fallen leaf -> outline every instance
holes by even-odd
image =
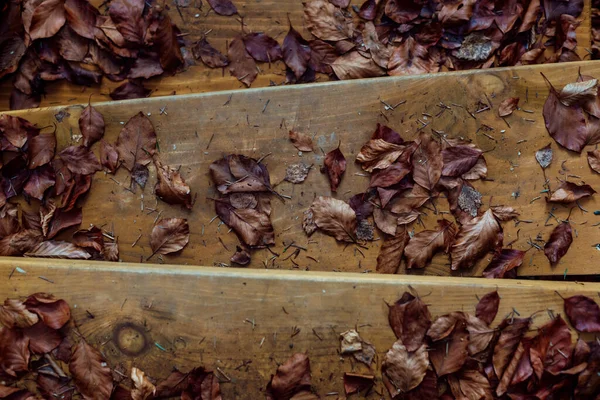
[[[83,37],[93,40],[95,39],[96,19],[99,14],[98,10],[91,4],[87,1],[83,0],[66,0],[64,4],[66,15],[66,20],[71,28],[78,34]]]
[[[489,380],[482,374],[476,370],[465,369],[456,374],[450,375],[449,374],[448,381],[452,394],[456,400],[492,400],[493,396]]]
[[[414,351],[420,347],[424,340],[425,335],[431,326],[431,316],[427,306],[420,298],[416,298],[406,291],[402,297],[389,307],[388,320],[390,325],[396,336],[406,347],[408,351]]]
[[[430,55],[428,49],[424,46],[420,44],[410,35],[403,43],[395,48],[390,57],[387,68],[390,76],[414,75],[435,72],[439,70],[437,63]]]
[[[407,0],[391,0],[386,2],[385,9],[385,13],[390,19],[399,24],[405,24],[410,22],[416,19],[419,15],[421,11],[422,6],[419,1]]]
[[[228,51],[229,65],[230,73],[247,86],[250,87],[252,83],[256,78],[258,74],[257,66],[255,61],[247,51],[243,40],[240,35],[231,41]]]
[[[374,170],[371,176],[369,187],[386,188],[400,183],[411,171],[412,165],[406,162],[396,162],[384,169]]]
[[[407,232],[406,226],[398,226],[394,236],[385,237],[377,258],[377,262],[376,271],[380,273],[394,274],[398,272],[398,269],[401,263],[403,253],[406,245],[409,241],[409,236]]]
[[[240,248],[242,247],[237,246],[236,248],[236,252],[234,254],[230,259],[231,262],[243,266],[248,264],[251,262],[251,258],[250,254],[247,250]]]
[[[296,184],[302,183],[307,177],[312,166],[313,165],[309,165],[302,163],[295,163],[287,166],[286,171],[285,180],[290,182]]]
[[[375,0],[366,0],[361,6],[359,10],[358,14],[362,19],[366,20],[371,21],[375,19],[377,14],[377,1]]]
[[[36,381],[37,387],[41,394],[47,398],[52,398],[54,394],[59,392],[65,387],[65,382],[61,379],[56,378],[52,376],[41,373],[38,373]],[[61,399],[64,395],[64,400],[72,400],[72,391],[65,393],[61,395]]]
[[[152,161],[152,157],[155,153],[157,140],[155,131],[153,126],[149,119],[140,111],[127,122],[121,131],[117,140],[116,148],[119,154],[120,159],[127,170],[132,171],[136,164],[147,165]]]
[[[155,157],[154,162],[156,167],[158,180],[157,184],[155,186],[155,194],[162,200],[169,204],[180,204],[191,210],[192,206],[192,202],[191,189],[181,176],[178,168],[171,167],[167,165],[163,165],[159,159]]]
[[[519,267],[522,263],[525,255],[525,251],[510,249],[503,249],[498,253],[496,253],[490,263],[483,272],[483,276],[487,278],[502,278],[510,271]]]
[[[495,292],[490,292],[483,296],[479,301],[476,307],[476,317],[480,319],[489,325],[492,323],[496,316],[498,311],[500,301],[500,297],[497,291],[493,291]]]
[[[208,371],[201,367],[197,367],[188,373],[188,381],[189,383],[186,389],[182,392],[181,397],[183,399],[193,399],[222,400],[220,389],[219,380],[212,371]]]
[[[263,62],[273,62],[279,60],[283,57],[282,49],[276,40],[263,33],[249,33],[242,37],[247,51],[256,61]]]
[[[189,228],[187,219],[177,218],[165,218],[159,220],[152,229],[150,240],[150,244],[153,252],[152,255],[158,253],[164,255],[180,251],[189,243]]]
[[[482,320],[470,314],[465,314],[467,326],[467,330],[469,333],[469,338],[468,351],[470,355],[475,355],[483,352],[486,350],[493,339],[496,331],[492,329]]]
[[[569,365],[571,364],[571,357],[573,350],[571,335],[571,330],[559,314],[558,316],[538,329],[538,334],[533,340],[530,350],[531,361],[534,371],[540,380],[544,371],[556,376]]]
[[[208,0],[209,4],[216,14],[226,16],[230,16],[238,13],[236,6],[229,0]]]
[[[39,245],[24,253],[24,257],[37,257],[63,259],[87,259],[91,258],[90,254],[84,250],[68,242],[49,240],[39,243]]]
[[[314,216],[311,208],[308,209],[303,212],[303,220],[302,225],[303,229],[308,236],[310,236],[316,231],[318,227],[317,226],[314,222]]]
[[[323,170],[327,175],[329,179],[330,185],[332,192],[336,192],[339,185],[341,181],[341,178],[344,173],[346,169],[346,160],[339,147],[327,153],[324,160]]]
[[[157,19],[156,29],[154,33],[151,25],[147,32],[145,40],[148,41],[148,37],[152,31],[153,32],[152,39],[154,45],[157,51],[161,67],[166,71],[170,73],[175,73],[180,66],[184,64],[183,56],[180,47],[178,35],[181,33],[172,23],[167,13],[162,13]]]
[[[131,378],[134,384],[134,387],[131,392],[131,396],[132,400],[145,400],[156,393],[156,388],[148,378],[144,372],[136,367],[132,367],[131,372]]]
[[[465,314],[462,312],[452,312],[452,313],[440,316],[433,322],[427,332],[427,336],[429,336],[432,341],[436,342],[442,340],[446,338],[453,332],[455,327],[458,322],[465,322],[466,320]]]
[[[580,295],[564,298],[564,307],[565,313],[573,326],[580,332],[600,332],[600,308],[596,302],[587,296]]]
[[[375,377],[372,375],[367,375],[351,373],[344,373],[343,379],[344,385],[344,390],[346,395],[358,393],[364,390],[367,391],[372,388],[375,383]]]
[[[467,145],[456,145],[447,147],[442,150],[443,164],[442,175],[453,177],[457,177],[469,172],[476,164],[482,154],[482,151],[475,147]]]
[[[60,332],[46,326],[42,321],[30,327],[23,329],[23,333],[29,340],[29,347],[31,352],[35,354],[44,354],[50,352],[59,346],[63,338]]]
[[[5,327],[0,327],[0,370],[13,377],[17,377],[18,372],[28,371],[28,366],[30,358],[29,345],[29,339],[23,335],[23,333],[18,330],[9,329]]]
[[[436,230],[425,230],[418,233],[413,236],[403,251],[407,260],[407,269],[418,268],[424,268],[431,260],[436,253],[440,251],[448,252],[454,240],[457,230],[455,226],[452,222],[445,220],[437,220],[438,225]]]
[[[210,45],[208,41],[204,38],[197,42],[192,48],[192,52],[195,59],[200,59],[207,66],[211,68],[221,68],[225,67],[230,63],[226,56]]]
[[[44,0],[34,9],[28,33],[32,40],[51,37],[55,35],[62,27],[66,21],[64,4],[64,0]]]
[[[116,1],[111,1],[108,12],[111,20],[114,24],[119,32],[125,40],[134,44],[142,44],[144,39],[145,33],[144,20],[142,17],[146,3],[142,0],[114,0]],[[114,40],[113,36],[110,40]]]
[[[559,96],[561,103],[568,107],[576,104],[582,106],[589,101],[594,101],[598,93],[597,85],[598,87],[598,79],[589,79],[591,80],[582,81],[568,84],[560,91]]]
[[[438,376],[439,377],[459,371],[463,367],[468,356],[467,350],[469,342],[468,338],[469,334],[466,328],[466,323],[462,320],[458,320],[448,338],[435,342],[429,353],[430,360]]]
[[[308,152],[313,151],[313,144],[312,139],[309,135],[290,130],[289,133],[289,138],[293,145],[300,151],[304,152]]]
[[[543,148],[539,150],[535,153],[535,157],[538,162],[542,168],[542,169],[546,169],[551,163],[553,158],[553,152],[551,148],[551,144],[549,144]]]
[[[475,218],[469,223],[462,225],[451,248],[452,270],[472,267],[476,262],[488,252],[496,248],[502,241],[501,228],[494,216],[491,210],[488,210],[480,217]]]
[[[520,99],[517,97],[510,97],[501,102],[500,107],[499,105],[498,113],[500,117],[506,117],[512,114],[515,109],[516,111]]]
[[[306,354],[296,353],[278,367],[267,388],[267,395],[269,395],[274,399],[291,399],[299,392],[310,389],[311,381],[310,361]]]
[[[441,176],[443,161],[441,153],[441,146],[429,133],[421,132],[418,140],[420,144],[412,155],[413,176],[413,180],[424,188],[431,191],[437,184]]]
[[[329,197],[320,196],[315,199],[310,207],[313,214],[313,220],[317,227],[325,233],[336,238],[337,241],[355,242],[354,233],[356,229],[356,215],[353,209],[344,201]]]
[[[108,261],[112,261],[114,262],[119,261],[119,253],[118,244],[115,242],[109,242],[104,244],[104,250],[103,255],[105,260]]]
[[[308,64],[311,58],[311,49],[309,43],[290,25],[289,30],[283,42],[283,59],[286,65],[293,71],[296,78],[299,79],[306,71],[308,67]]]
[[[467,180],[474,180],[485,179],[487,176],[487,164],[482,155],[470,170],[462,175],[462,179]]]
[[[52,213],[48,228],[44,229],[44,224],[42,224],[43,231],[47,234],[45,236],[49,239],[54,238],[57,234],[66,229],[81,224],[82,220],[82,212],[81,208],[74,208],[68,211],[61,208],[58,208],[52,212]],[[42,218],[42,222],[44,223],[44,218]]]
[[[358,361],[370,367],[376,355],[376,350],[374,346],[369,342],[363,341],[361,350],[353,353],[353,357]]]
[[[429,359],[426,344],[421,345],[416,351],[409,353],[406,348],[399,339],[386,354],[382,364],[382,372],[396,389],[395,393],[390,392],[390,396],[394,397],[399,394],[407,392],[417,387],[424,379],[429,363]]]
[[[520,214],[512,207],[506,206],[492,206],[490,208],[493,214],[498,220],[503,222],[518,218]]]
[[[104,134],[105,123],[102,114],[89,104],[83,111],[79,119],[79,127],[84,140],[83,145],[89,148],[94,143],[102,138]]]
[[[215,203],[216,212],[220,219],[236,233],[242,242],[248,246],[255,247],[263,247],[274,244],[274,231],[269,214],[257,209],[249,208],[241,209],[237,209],[230,204],[227,200],[217,200]]]
[[[23,192],[28,196],[35,198],[41,201],[44,197],[46,190],[54,186],[55,182],[55,174],[53,168],[47,164],[43,166],[32,170],[28,180],[23,188]]]
[[[19,232],[0,239],[0,256],[20,256],[36,247],[44,239],[40,231],[36,229],[25,229]]]
[[[130,189],[135,193],[135,184],[137,184],[140,188],[144,189],[146,184],[149,177],[149,170],[147,166],[139,164],[135,164],[131,173],[131,180]]]
[[[382,139],[372,139],[367,142],[361,149],[355,160],[361,164],[362,169],[369,172],[372,172],[377,169],[384,169],[389,167],[397,160],[401,157],[404,159],[408,159],[412,155],[414,150],[413,146],[407,145],[398,145],[387,142]]]
[[[304,4],[304,12],[306,27],[313,35],[322,40],[331,41],[337,41],[351,38],[353,34],[353,27],[352,20],[345,17],[341,9],[326,1],[322,0],[314,0]]]
[[[359,334],[356,330],[352,329],[339,334],[341,339],[340,346],[341,346],[340,350],[341,354],[348,354],[356,352],[362,350],[363,341]]]
[[[75,174],[89,175],[101,170],[102,168],[96,156],[86,147],[81,145],[79,146],[70,146],[61,151],[58,155],[63,161],[68,169]]]
[[[119,86],[110,92],[111,99],[116,100],[123,100],[143,98],[147,97],[152,91],[144,87],[142,83],[140,83],[135,80],[130,80]]]
[[[573,240],[571,224],[567,221],[563,221],[554,228],[549,238],[544,247],[544,253],[552,265],[556,265],[567,252]]]
[[[107,169],[110,173],[114,174],[118,168],[119,164],[119,155],[115,146],[106,142],[102,139],[100,149],[100,161],[103,167]]]
[[[597,192],[590,186],[586,184],[579,185],[575,183],[567,181],[564,181],[552,194],[548,200],[549,202],[564,203],[570,203],[578,200],[592,195]]]
[[[34,126],[24,119],[4,114],[0,116],[0,131],[8,142],[13,146],[14,151],[18,151],[15,148],[22,148],[27,143],[29,136],[37,136],[40,130],[34,127]],[[7,150],[3,144],[2,150]]]
[[[92,226],[90,229],[84,230],[79,230],[74,233],[72,237],[72,243],[80,247],[87,248],[91,248],[98,252],[103,252],[104,248],[104,236],[102,230],[96,226]]]
[[[101,400],[110,398],[113,387],[113,383],[111,370],[107,365],[102,356],[98,351],[89,345],[82,339],[74,348],[69,366],[69,370],[73,377],[74,382],[78,390],[85,399]]]
[[[6,299],[0,309],[0,323],[4,326],[11,329],[16,328],[26,328],[35,325],[39,320],[37,314],[31,312],[27,309],[22,301],[18,299]]]
[[[528,318],[511,318],[503,321],[499,328],[501,332],[497,342],[494,347],[493,358],[493,365],[496,376],[501,377],[503,374],[514,353],[519,345],[524,334],[528,330],[531,320]]]
[[[335,48],[329,44],[321,40],[316,39],[309,42],[311,50],[311,57],[309,61],[309,68],[317,72],[328,74],[332,74],[333,70],[331,66],[339,56]]]
[[[89,51],[89,40],[86,39],[78,35],[66,24],[58,33],[55,37],[59,54],[64,59],[68,61],[78,62],[82,62],[88,53]]]
[[[29,168],[32,169],[48,164],[54,158],[56,145],[56,138],[53,132],[52,134],[40,134],[28,140],[28,148]]]
[[[264,165],[249,157],[233,154],[225,157],[212,163],[209,168],[213,180],[217,186],[217,190],[223,194],[227,194],[239,192],[272,192],[268,170]]]
[[[358,51],[351,51],[337,58],[331,65],[333,71],[338,78],[342,80],[368,78],[373,77],[377,77],[385,75],[385,70],[375,63],[372,58],[363,57]]]

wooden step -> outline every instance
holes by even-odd
[[[5,284],[0,285],[0,298],[24,296],[40,291],[52,293],[70,304],[74,321],[88,342],[102,351],[113,368],[121,364],[127,374],[133,365],[157,379],[165,378],[174,366],[185,371],[200,365],[215,370],[222,381],[232,380],[221,384],[224,399],[259,399],[277,366],[296,352],[307,352],[310,359],[314,386],[320,395],[336,392],[343,398],[342,373],[351,371],[375,374],[378,378],[377,390],[383,392],[380,377],[381,359],[396,339],[388,324],[386,303],[393,303],[407,290],[418,293],[428,305],[433,317],[459,310],[473,313],[479,297],[497,289],[501,297],[500,308],[493,326],[514,311],[525,317],[535,314],[532,326],[537,327],[548,321],[550,312],[564,314],[562,296],[581,294],[597,299],[600,283],[557,282],[367,275],[288,271],[274,271],[129,264],[43,260],[18,260],[0,258],[0,276]],[[339,333],[358,327],[361,336],[377,349],[377,363],[370,372],[363,366],[339,355]],[[372,399],[381,398],[372,393]]]
[[[242,24],[239,16],[226,17],[215,14],[207,3],[199,0],[191,0],[188,7],[176,7],[173,2],[168,5],[171,19],[185,35],[185,39],[192,43],[204,36],[216,48],[225,54],[228,45],[234,37],[240,34]],[[294,27],[307,39],[313,37],[304,26],[304,10],[302,1],[294,0],[233,0],[243,18],[243,32],[263,32],[282,43],[288,29],[288,18]],[[182,73],[172,76],[163,76],[144,82],[145,86],[152,90],[152,96],[163,96],[175,94],[186,94],[238,89],[246,87],[231,75],[228,69],[212,69],[205,66],[198,60],[198,65],[192,66]],[[96,101],[110,100],[109,93],[122,83],[103,79],[101,85],[89,88],[73,85],[66,82],[48,83],[47,93],[42,100],[42,106],[75,104],[87,102],[91,94]],[[582,59],[589,59],[589,51],[591,44],[591,0],[584,0],[584,7],[579,19],[583,22],[577,29],[577,52]],[[259,64],[261,71],[251,87],[267,87],[273,83],[282,84],[285,80],[285,65],[280,60],[270,65],[263,63]],[[0,111],[8,109],[10,94],[13,89],[11,78],[0,81]],[[102,0],[91,0],[96,7],[106,3]],[[352,0],[350,4],[360,6],[364,0]],[[319,81],[328,81],[327,76],[320,74]],[[99,7],[102,12],[105,7]]]
[[[331,195],[327,178],[317,170],[323,164],[323,153],[338,147],[338,142],[349,163],[336,197],[346,200],[368,188],[368,180],[353,160],[378,123],[390,125],[406,139],[413,139],[420,128],[441,130],[450,137],[463,137],[471,140],[486,152],[490,181],[473,183],[483,195],[484,205],[504,205],[515,207],[521,214],[522,223],[504,222],[505,243],[513,242],[514,249],[528,250],[518,275],[580,275],[600,273],[597,248],[600,217],[592,212],[600,209],[600,198],[596,195],[579,203],[588,213],[575,208],[571,214],[575,238],[570,250],[557,266],[551,267],[543,252],[530,248],[529,240],[548,238],[557,221],[548,214],[554,209],[544,201],[544,174],[534,158],[534,152],[552,142],[555,160],[545,174],[554,189],[567,173],[573,181],[584,181],[600,191],[600,178],[588,167],[585,152],[580,155],[558,147],[546,131],[541,111],[549,90],[541,72],[558,88],[575,80],[579,73],[600,77],[600,62],[582,62],[419,76],[362,80],[145,99],[97,104],[106,121],[106,140],[114,143],[124,123],[140,110],[147,114],[156,127],[162,159],[170,165],[181,165],[181,172],[198,198],[191,212],[154,200],[153,187],[156,178],[154,167],[143,198],[125,189],[130,180],[123,167],[115,177],[97,173],[83,209],[84,227],[91,223],[113,229],[118,238],[123,261],[138,262],[150,255],[149,235],[157,216],[146,208],[159,208],[162,217],[186,217],[190,220],[191,241],[180,255],[164,257],[168,264],[215,265],[227,264],[239,240],[216,220],[212,197],[216,194],[208,175],[210,163],[229,153],[240,153],[257,158],[264,157],[277,191],[292,198],[284,202],[274,199],[272,218],[276,233],[274,251],[282,255],[285,243],[294,242],[309,249],[294,260],[301,269],[354,272],[374,271],[381,241],[370,242],[362,253],[317,232],[310,244],[302,228],[302,215],[316,195]],[[78,119],[82,105],[63,108],[45,108],[14,113],[42,126],[56,124],[59,149],[73,143],[73,136],[78,134]],[[299,155],[288,139],[289,129],[316,135],[317,152]],[[291,269],[296,266],[283,256],[273,261],[271,253],[264,249],[253,252],[251,267]],[[315,165],[306,181],[298,186],[283,181],[286,165],[300,161]],[[411,271],[417,274],[450,275],[447,255],[438,255],[425,270]],[[519,97],[522,111],[516,111],[504,121],[496,115],[500,101],[512,96]],[[480,276],[491,257],[487,257],[475,267],[456,274]],[[441,216],[427,210],[422,223],[431,230]],[[571,208],[559,205],[552,214],[566,220]],[[489,98],[494,109],[475,114],[478,102],[487,103]],[[437,199],[437,210],[447,210],[447,200]],[[58,123],[55,117],[60,110],[69,115]],[[441,102],[450,108],[438,117]],[[398,106],[387,111],[384,103]],[[494,130],[481,131],[485,125]],[[415,232],[424,229],[415,224]]]

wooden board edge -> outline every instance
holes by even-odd
[[[453,277],[431,276],[375,274],[360,274],[348,272],[299,271],[264,269],[226,268],[183,265],[127,263],[114,263],[98,261],[65,260],[0,257],[0,268],[7,267],[13,271],[19,268],[27,272],[28,269],[54,269],[94,271],[100,271],[128,274],[180,275],[193,276],[199,278],[229,278],[236,280],[302,281],[386,285],[396,285],[400,287],[404,285],[426,285],[449,287],[464,287],[496,289],[544,290],[577,291],[585,287],[586,291],[592,290],[600,292],[600,283],[590,282],[584,282],[505,279],[491,279],[467,277]]]

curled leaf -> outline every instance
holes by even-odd
[[[0,324],[8,328],[26,328],[35,325],[39,320],[38,315],[28,310],[27,309],[22,301],[18,299],[6,299],[0,309]]]
[[[267,393],[275,399],[290,399],[300,392],[306,390],[310,390],[311,375],[309,358],[306,354],[296,353],[285,362],[278,367],[276,373],[272,378],[267,388]]]
[[[372,139],[363,146],[356,158],[357,161],[365,171],[372,172],[377,169],[384,169],[388,167],[401,157],[408,159],[414,150],[413,146],[403,145],[398,145],[387,142],[382,139]]]
[[[332,192],[336,192],[341,180],[341,178],[344,173],[346,169],[346,160],[339,147],[331,151],[326,154],[323,167],[324,172],[326,172],[329,179]]]
[[[313,151],[313,144],[312,139],[309,135],[302,133],[290,130],[289,133],[289,138],[292,143],[299,151],[308,152]]]
[[[564,181],[552,194],[548,200],[549,202],[564,203],[570,203],[579,200],[579,199],[593,195],[596,192],[590,185],[584,184],[579,185],[575,183],[567,181]]]
[[[153,160],[157,170],[158,183],[155,186],[155,194],[162,200],[169,204],[179,204],[184,206],[190,210],[192,207],[192,201],[191,190],[188,184],[184,181],[179,172],[179,169],[162,164],[158,157]]]
[[[528,318],[512,318],[510,319],[504,320],[500,327],[501,331],[500,336],[494,348],[493,359],[493,365],[496,376],[501,377],[503,374],[514,353],[519,345],[524,334],[528,330],[531,320]]]
[[[411,353],[405,347],[399,339],[386,354],[382,366],[382,372],[396,389],[396,393],[389,393],[393,398],[398,394],[407,392],[417,387],[424,380],[429,362],[426,344],[421,345],[417,350]]]
[[[0,371],[13,377],[17,377],[17,372],[27,371],[30,358],[29,343],[29,338],[24,335],[21,331],[14,329],[10,329],[6,327],[0,327]]]
[[[517,109],[518,104],[519,102],[519,98],[515,97],[511,97],[506,99],[500,104],[498,111],[499,116],[501,117],[505,117],[511,115],[515,109]]]
[[[131,368],[131,378],[134,384],[134,387],[131,392],[131,396],[132,400],[145,400],[150,397],[154,395],[156,391],[156,387],[152,383],[143,371],[135,367]]]
[[[571,224],[567,221],[564,221],[556,226],[552,232],[549,239],[544,247],[544,253],[552,265],[557,264],[562,257],[566,254],[573,240]]]
[[[166,218],[158,221],[158,222],[153,228],[151,233],[150,242],[153,253],[152,255],[158,253],[164,255],[180,251],[186,246],[189,241],[189,227],[186,219],[178,218]]]
[[[437,220],[438,225],[436,230],[426,230],[418,233],[413,236],[406,247],[404,253],[407,260],[407,269],[416,268],[424,268],[427,264],[437,252],[442,250],[448,252],[457,232],[455,225],[451,222],[446,220]]]
[[[452,270],[470,267],[488,252],[496,248],[502,241],[501,228],[490,209],[480,217],[475,218],[472,222],[462,225],[457,235],[455,242],[451,248]]]
[[[600,332],[600,308],[596,302],[587,296],[580,295],[564,298],[564,307],[565,313],[573,326],[580,332]]]
[[[217,214],[221,220],[231,228],[238,236],[242,242],[248,246],[255,247],[262,247],[274,244],[274,231],[269,214],[262,210],[251,208],[243,208],[237,209],[226,200],[218,200],[214,203]]]
[[[522,264],[525,253],[524,251],[512,249],[502,249],[501,252],[495,254],[492,260],[483,272],[483,276],[487,278],[502,278],[510,271],[517,268]]]
[[[354,233],[356,229],[356,215],[353,209],[345,202],[334,198],[319,196],[313,202],[310,208],[312,210],[314,223],[320,229],[325,233],[336,238],[336,240],[350,242],[355,242]]]
[[[47,258],[70,259],[87,259],[91,258],[90,254],[83,249],[68,242],[50,240],[42,242],[37,246],[25,253],[25,257],[42,257]]]

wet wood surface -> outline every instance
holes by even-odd
[[[274,38],[281,44],[288,30],[288,17],[293,26],[307,39],[313,37],[304,26],[303,2],[296,0],[235,0],[240,16],[220,16],[214,13],[206,1],[196,0],[183,1],[175,0],[180,4],[189,5],[176,7],[174,1],[167,2],[170,17],[185,35],[186,42],[193,43],[204,36],[216,48],[225,55],[228,44],[234,37],[242,33],[242,16],[244,25],[243,32],[263,32]],[[185,71],[173,76],[163,76],[151,79],[143,84],[152,91],[151,96],[198,93],[246,88],[243,84],[230,74],[228,69],[210,69],[197,60],[197,65],[187,67]],[[110,101],[109,92],[124,82],[112,82],[104,77],[101,84],[89,88],[70,84],[65,81],[48,83],[46,95],[42,99],[41,106],[65,105],[87,102],[91,94],[95,101]],[[576,50],[581,59],[589,59],[589,51],[591,44],[591,0],[584,0],[584,10],[578,18],[582,21],[576,31],[578,45]],[[285,67],[282,61],[270,64],[259,63],[260,72],[252,87],[265,87],[275,84],[279,85],[285,83]],[[0,81],[0,110],[7,110],[12,89],[12,78]],[[103,13],[106,6],[102,0],[92,0],[91,3],[98,7]],[[329,81],[327,75],[319,75],[318,81]],[[362,0],[352,0],[350,4],[361,6]]]
[[[388,324],[386,304],[396,300],[407,290],[422,296],[428,305],[433,318],[452,311],[474,312],[478,297],[497,289],[501,297],[500,308],[493,327],[515,310],[523,317],[535,314],[532,330],[550,320],[548,310],[564,315],[562,297],[584,294],[597,300],[600,284],[587,283],[502,280],[319,273],[306,274],[292,271],[271,271],[129,264],[114,264],[82,261],[22,260],[0,258],[0,298],[24,296],[40,291],[52,293],[70,304],[73,318],[83,336],[106,356],[110,366],[127,372],[135,365],[156,379],[166,378],[173,366],[185,371],[200,365],[215,371],[220,380],[224,399],[259,399],[277,366],[296,352],[307,352],[310,359],[314,389],[324,398],[343,399],[343,372],[369,373],[377,376],[377,384],[369,399],[379,399],[384,391],[380,376],[382,358],[396,339]],[[363,339],[375,345],[377,356],[371,369],[338,354],[340,333],[357,327]]]
[[[415,139],[420,129],[434,129],[447,135],[471,140],[484,151],[488,166],[488,181],[475,181],[473,186],[483,194],[484,211],[490,204],[511,206],[521,213],[520,222],[504,222],[504,243],[512,242],[515,249],[528,250],[518,275],[573,275],[598,274],[600,217],[592,212],[600,209],[600,198],[596,195],[579,203],[586,213],[575,206],[570,218],[574,229],[574,244],[557,266],[551,267],[543,252],[530,247],[530,240],[542,247],[559,219],[566,219],[572,207],[547,205],[543,186],[545,177],[534,156],[535,151],[552,142],[554,161],[545,174],[554,190],[564,178],[576,182],[584,181],[600,191],[600,177],[588,167],[585,150],[581,155],[562,149],[551,139],[544,126],[542,107],[549,91],[541,72],[558,88],[575,80],[578,73],[600,77],[600,62],[585,62],[418,76],[348,81],[323,84],[269,88],[95,104],[106,120],[106,140],[114,143],[124,123],[139,111],[148,114],[157,131],[161,158],[168,164],[181,167],[181,172],[197,198],[191,211],[157,201],[152,189],[156,180],[154,166],[145,192],[130,193],[128,173],[122,167],[115,177],[100,172],[95,175],[91,190],[83,204],[83,227],[94,224],[116,233],[122,261],[141,262],[151,255],[149,235],[157,217],[183,217],[189,220],[191,235],[189,245],[179,254],[151,260],[173,264],[206,265],[228,265],[239,241],[215,216],[213,199],[217,194],[209,176],[209,164],[229,153],[238,153],[257,158],[264,157],[276,191],[291,198],[284,201],[272,198],[276,245],[272,249],[279,257],[264,249],[252,251],[252,268],[363,272],[374,272],[381,239],[368,243],[367,248],[358,250],[317,232],[309,240],[302,228],[302,215],[317,195],[332,196],[326,176],[319,172],[325,153],[340,145],[348,161],[348,168],[335,197],[346,200],[368,188],[368,179],[354,160],[361,146],[369,139],[378,122],[396,129],[406,140]],[[44,108],[14,113],[42,126],[56,125],[59,149],[79,141],[78,120],[82,105],[68,107]],[[410,227],[416,232],[426,228],[433,229],[438,218],[453,218],[443,212],[449,208],[444,197],[435,201],[438,215],[429,203],[421,224],[415,224]],[[305,182],[297,186],[283,180],[287,165],[301,161],[314,166]],[[314,135],[316,152],[299,154],[287,138],[290,129]],[[447,255],[438,255],[427,268],[411,273],[437,275],[451,274]],[[497,107],[506,97],[520,97],[520,109],[504,120],[497,117]],[[490,259],[490,254],[474,267],[453,274],[480,276]],[[304,248],[295,259],[285,248],[292,242]],[[493,109],[475,114],[480,102],[487,103],[489,98]],[[60,123],[54,116],[61,112],[67,113]],[[383,102],[392,105],[402,103],[391,111]],[[448,107],[440,116],[441,103]]]

